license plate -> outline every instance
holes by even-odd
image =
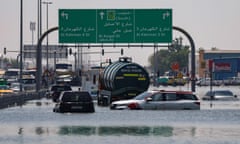
[[[70,108],[75,109],[82,109],[82,106],[73,106]]]

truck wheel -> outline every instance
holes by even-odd
[[[101,102],[99,97],[97,100],[98,107],[99,106],[101,106]]]
[[[108,106],[108,99],[104,98],[103,101],[103,106]]]

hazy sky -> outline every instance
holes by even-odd
[[[156,9],[167,8],[171,8],[173,11],[173,25],[185,29],[194,39],[196,47],[196,51],[201,47],[207,49],[214,47],[221,49],[239,49],[240,27],[240,0],[47,0],[52,2],[53,4],[49,6],[49,28],[58,25],[58,9],[100,9],[105,8],[118,9],[124,8],[135,9],[139,8],[143,9],[158,8]],[[20,0],[1,0],[0,9],[0,53],[3,53],[3,48],[5,47],[9,50],[19,50],[20,41]],[[23,0],[24,14],[24,44],[31,44],[32,36],[30,29],[30,21],[34,21],[37,22],[37,0]],[[124,48],[125,56],[131,56],[135,62],[147,65],[149,55],[153,53],[153,48]],[[43,31],[46,31],[46,5],[43,5],[42,14]],[[49,36],[49,44],[56,44],[58,36],[56,32]],[[107,53],[103,58],[111,57],[115,58],[119,56],[119,54],[112,55]],[[96,55],[90,55],[91,59],[98,60],[100,56]],[[17,53],[7,53],[7,56],[16,57]],[[181,34],[174,32],[173,39]],[[34,34],[35,43],[36,43],[37,31]],[[184,43],[188,44],[188,40]]]

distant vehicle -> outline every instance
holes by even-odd
[[[56,65],[56,69],[61,70],[62,69],[63,70],[67,70],[72,71],[72,64],[64,63],[57,63]]]
[[[16,83],[11,83],[10,88],[14,93],[16,93],[20,92],[20,83],[18,82],[14,82]]]
[[[36,77],[36,70],[34,69],[30,69],[32,70],[24,70],[22,74],[22,75],[26,75]]]
[[[134,98],[129,100],[122,100],[113,102],[110,106],[110,109],[133,109],[152,110],[200,110],[200,102],[197,96],[191,92],[189,91],[166,91],[162,90],[160,91],[147,91],[140,94]]]
[[[175,86],[179,85],[182,86],[186,84],[186,80],[182,78],[179,78],[169,77],[167,84],[170,85]]]
[[[0,70],[0,78],[4,78],[3,77],[5,73],[5,70],[1,69]]]
[[[10,87],[7,85],[0,85],[0,95],[12,94],[13,92],[12,88],[11,90]]]
[[[70,84],[72,86],[81,86],[82,81],[81,83],[81,77],[80,76],[76,76],[72,78]]]
[[[91,95],[90,96],[89,92],[83,91],[65,91],[63,92],[62,92],[59,98],[59,99],[55,105],[54,109],[52,110],[55,112],[59,112],[63,113],[68,112],[88,112],[92,113],[95,112],[94,104]]]
[[[234,95],[232,91],[228,90],[211,90],[213,91],[208,91],[202,98],[202,100],[238,100],[237,95]]]
[[[2,78],[0,78],[0,85],[7,85],[8,84],[6,79]]]
[[[68,75],[61,75],[56,77],[56,83],[59,84],[70,84],[72,80],[73,79],[71,75],[67,74]]]
[[[20,69],[10,69],[6,70],[3,76],[4,79],[6,79],[9,85],[14,82],[18,82],[19,77]]]
[[[224,80],[224,85],[240,85],[240,77],[229,77],[228,79]]]
[[[210,86],[211,82],[211,79],[209,78],[203,78],[199,79],[196,83],[196,85],[201,86]],[[222,85],[222,82],[217,80],[212,80],[212,85],[214,86],[218,86]]]
[[[23,75],[22,82],[22,88],[26,91],[34,91],[36,87],[36,80],[34,76],[32,75]]]
[[[71,74],[72,70],[72,64],[64,63],[57,63],[56,66],[56,71],[57,75],[64,75]]]
[[[160,85],[166,85],[164,86],[168,85],[168,83],[169,77],[167,76],[159,76],[161,77],[157,78],[157,83]]]
[[[72,91],[72,89],[70,85],[53,85],[50,90],[49,97],[52,98],[53,102],[57,102],[57,101],[59,98],[61,92],[64,91]]]

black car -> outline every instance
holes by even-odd
[[[59,112],[63,113],[68,112],[87,112],[91,113],[95,112],[95,110],[93,100],[89,92],[85,91],[66,91],[62,92],[57,103],[56,104],[53,110],[55,112]]]
[[[50,90],[50,96],[54,102],[58,102],[57,101],[59,97],[61,92],[64,91],[72,91],[72,89],[70,85],[53,85]]]

